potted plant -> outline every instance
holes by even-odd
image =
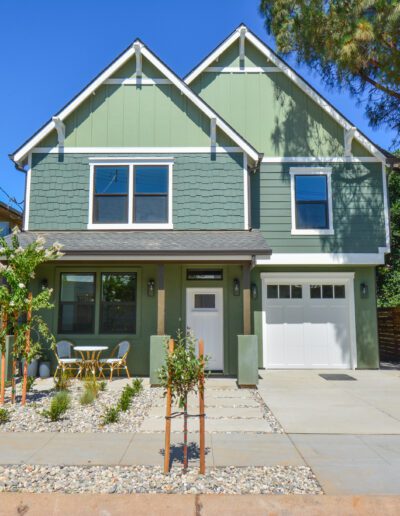
[[[50,353],[48,349],[43,349],[42,352],[39,367],[39,374],[40,378],[44,379],[45,378],[49,378],[51,373],[51,358]]]
[[[31,360],[29,361],[28,362],[27,376],[30,377],[37,377],[38,373],[39,361],[41,357],[40,354],[36,354],[38,355],[33,356]],[[25,359],[22,359],[21,363],[22,367],[22,371],[25,363]]]

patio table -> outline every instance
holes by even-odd
[[[86,372],[90,370],[94,376],[99,363],[99,359],[102,352],[108,349],[108,346],[74,346],[74,350],[80,353],[82,360],[83,370]]]

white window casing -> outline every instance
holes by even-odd
[[[333,220],[332,195],[331,180],[332,169],[328,167],[291,167],[289,172],[290,174],[291,196],[291,235],[334,235]],[[322,175],[327,177],[328,212],[328,216],[329,228],[325,229],[298,229],[296,226],[296,209],[295,186],[295,175]]]

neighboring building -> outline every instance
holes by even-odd
[[[13,208],[4,202],[0,201],[0,236],[5,236],[11,233],[12,229],[16,226],[20,228],[22,227],[22,213],[19,211]]]
[[[128,364],[135,374],[149,374],[149,343],[151,334],[174,334],[178,328],[192,327],[197,337],[204,337],[211,369],[234,375],[237,370],[237,335],[255,333],[259,338],[259,366],[269,368],[375,368],[379,366],[376,317],[375,270],[389,250],[389,222],[384,153],[242,24],[183,81],[141,42],[137,40],[54,117],[12,155],[13,162],[26,169],[27,186],[25,219],[21,242],[26,243],[41,233],[49,243],[62,242],[66,255],[58,262],[39,269],[37,287],[44,281],[55,289],[55,308],[48,321],[57,339],[66,338],[75,342],[111,345],[125,337],[134,345]]]

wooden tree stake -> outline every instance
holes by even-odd
[[[6,340],[7,318],[7,313],[3,310],[2,319],[2,329],[4,333],[4,341],[1,346],[2,350],[1,357],[1,375],[0,398],[0,404],[3,405],[5,398],[5,386],[6,364],[6,352],[5,348],[6,344]]]
[[[28,295],[29,301],[27,315],[27,328],[25,336],[25,357],[23,373],[23,380],[22,393],[21,404],[24,405],[26,404],[27,385],[28,375],[28,356],[30,349],[30,324],[32,316],[31,308],[32,302],[32,295],[31,291]]]
[[[200,441],[200,468],[199,470],[200,474],[205,474],[205,414],[204,391],[204,359],[202,365],[202,374],[199,380],[199,411],[200,415],[199,419]],[[199,358],[204,357],[204,343],[203,339],[199,339]]]
[[[166,403],[166,412],[165,435],[165,445],[164,468],[164,473],[169,473],[170,453],[170,449],[171,427],[171,412],[172,412],[171,408],[172,402],[171,389],[170,384],[167,390]],[[174,340],[170,338],[169,343],[169,348],[168,350],[169,354],[172,354],[174,350]]]
[[[14,312],[14,325],[15,323],[14,332],[14,339],[12,355],[12,367],[11,390],[11,403],[13,404],[15,403],[16,395],[16,372],[17,366],[16,353],[18,333],[18,312]]]

